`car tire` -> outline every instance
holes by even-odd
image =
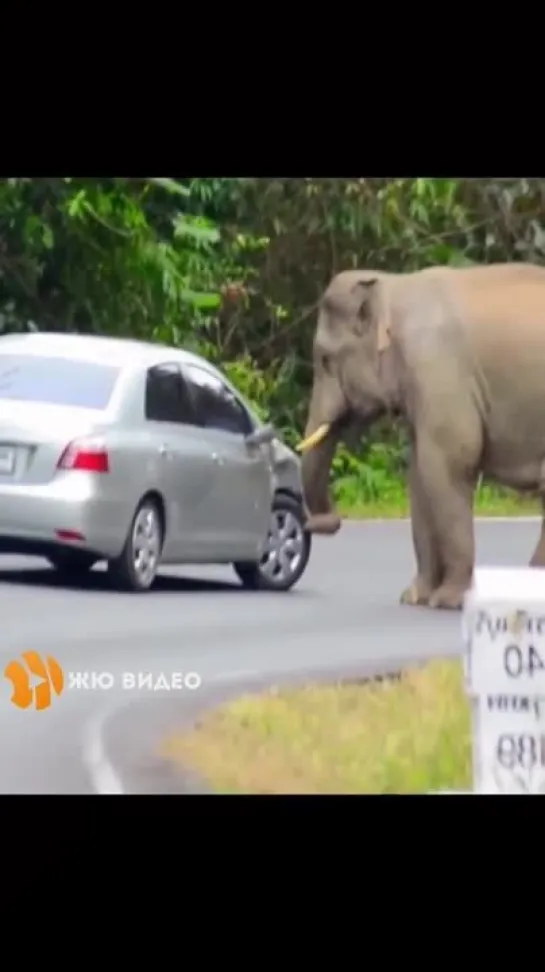
[[[271,526],[262,558],[257,562],[235,563],[234,568],[244,587],[251,590],[287,592],[299,581],[307,566],[311,551],[312,538],[305,528],[305,514],[302,504],[293,497],[280,493],[275,496],[271,512]]]
[[[164,536],[162,516],[157,502],[151,497],[145,497],[140,503],[134,515],[123,550],[119,556],[108,561],[108,572],[110,580],[117,589],[137,593],[143,593],[152,589],[160,563]]]
[[[68,579],[72,577],[82,577],[86,576],[97,562],[98,558],[83,551],[67,549],[63,549],[48,557],[49,562],[59,575]]]

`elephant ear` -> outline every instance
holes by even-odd
[[[384,288],[377,288],[380,279],[376,277],[359,280],[353,289],[359,292],[361,300],[358,312],[358,318],[364,325],[370,325],[375,318],[377,327],[377,349],[380,354],[389,347],[391,342],[390,331],[390,320],[389,309]]]

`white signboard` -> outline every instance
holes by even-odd
[[[463,626],[466,649],[465,662],[466,690],[473,706],[474,792],[486,794],[545,794],[545,569],[482,568],[475,571],[473,585],[465,600]]]
[[[545,698],[540,699],[521,696],[491,694],[474,700],[474,769],[475,789],[482,794],[545,794]]]
[[[498,569],[476,571],[474,586],[466,599],[464,615],[464,632],[467,653],[465,671],[467,692],[474,697],[491,694],[530,696],[545,696],[545,569]]]

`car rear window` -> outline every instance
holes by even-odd
[[[47,356],[0,354],[0,400],[12,400],[50,404],[99,410],[105,409],[109,403],[120,369],[106,365],[73,359]]]

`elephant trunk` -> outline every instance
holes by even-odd
[[[341,519],[334,510],[329,491],[329,475],[332,462],[340,436],[337,428],[329,426],[322,426],[309,421],[305,435],[301,465],[302,480],[304,497],[309,515],[306,528],[312,533],[334,534],[340,529]],[[314,445],[309,444],[313,438],[318,438]]]

